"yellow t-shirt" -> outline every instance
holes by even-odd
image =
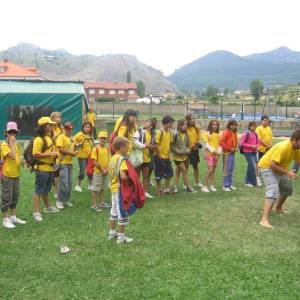
[[[144,148],[143,151],[143,162],[145,163],[149,163],[151,162],[150,149],[148,148]],[[145,130],[145,142],[146,144],[150,144],[151,142],[151,135],[149,131]]]
[[[201,136],[200,129],[198,129],[197,131],[195,127],[187,127],[187,134],[188,134],[190,149],[194,145],[199,141],[200,141]]]
[[[71,138],[71,137],[64,135],[66,134],[63,134],[59,135],[56,142],[56,146],[58,149],[61,148],[64,150],[70,151],[74,151],[74,144]],[[59,152],[59,158],[58,162],[65,165],[68,164],[72,164],[72,156],[70,155],[66,155]]]
[[[36,165],[34,168],[39,170],[42,171],[46,171],[50,172],[53,171],[54,159],[55,161],[54,157],[45,157],[43,158],[39,158],[36,160],[43,162],[43,164]],[[33,152],[32,150],[33,155],[42,153],[43,146],[43,139],[40,137],[35,137],[33,143]],[[53,151],[54,150],[54,146],[52,140],[49,136],[45,136],[45,137],[47,144],[47,148],[43,153],[49,153]]]
[[[86,116],[87,121],[91,123],[94,128],[95,126],[96,116],[94,112],[88,112],[87,111]]]
[[[129,141],[129,146],[127,155],[130,155],[131,151],[132,153],[133,145],[133,138],[134,134],[136,131],[136,129],[127,130],[127,126],[123,125],[118,129],[118,136],[126,137]]]
[[[267,168],[271,168],[271,162],[273,161],[277,162],[280,166],[288,170],[289,166],[294,159],[297,163],[300,163],[300,150],[296,149],[293,149],[292,144],[290,140],[286,140],[278,143],[271,148],[260,160],[258,164],[258,167],[263,169]]]
[[[210,134],[207,130],[202,136],[204,142],[208,144],[215,149],[216,152],[219,147],[220,145],[220,134],[214,132]],[[206,154],[211,156],[215,156],[216,154],[214,153],[209,152],[211,151],[206,151]]]
[[[93,141],[91,136],[89,135],[84,134],[82,131],[79,131],[73,138],[73,140],[76,145],[79,145],[78,154],[77,156],[80,158],[87,158],[91,155],[93,147]]]
[[[7,142],[3,142],[2,144],[1,142],[1,157],[3,161],[3,176],[11,178],[15,178],[20,176],[20,149],[18,145],[16,144],[14,145],[15,149],[16,156],[14,160],[7,155],[9,154],[11,150]]]
[[[121,156],[120,154],[115,154],[111,159],[109,163],[109,170],[111,183],[110,184],[112,193],[117,193],[119,189],[119,180],[118,176],[116,176],[115,172],[117,164],[118,161]],[[120,167],[120,171],[124,171],[128,170],[127,165],[125,160],[123,160]]]
[[[95,146],[92,152],[91,158],[95,160],[100,165],[100,169],[97,167],[95,165],[93,171],[96,173],[101,173],[105,170],[107,170],[109,163],[109,152],[107,148],[106,147],[102,147],[98,146],[96,148]],[[97,154],[97,150],[98,148],[98,152]]]
[[[53,137],[56,142],[56,138],[57,139],[59,135],[63,133],[63,131],[60,125],[58,126],[53,128]]]
[[[268,145],[272,144],[273,138],[273,136],[271,128],[269,126],[265,127],[261,125],[256,128],[256,132],[258,136],[259,140],[260,140],[267,145]],[[260,145],[258,149],[260,152],[265,153],[267,152],[267,148],[261,145]]]
[[[187,154],[181,155],[174,153],[173,157],[174,161],[180,161],[178,162],[186,161],[187,157]],[[186,134],[181,132],[180,131],[177,137],[178,138],[179,138],[184,142],[182,143],[186,143]]]
[[[172,141],[172,136],[171,131],[166,131],[163,129],[161,130],[157,130],[156,133],[156,141],[155,141],[158,146],[160,157],[163,159],[169,159],[170,157],[170,145]]]

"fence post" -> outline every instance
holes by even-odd
[[[113,113],[113,121],[115,118],[115,99],[113,96],[113,104],[112,102],[113,106],[113,111],[112,109]]]

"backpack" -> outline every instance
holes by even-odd
[[[31,169],[31,172],[33,172],[34,168],[34,166],[39,164],[43,164],[43,162],[42,162],[37,159],[35,159],[32,152],[33,152],[33,147],[34,139],[38,136],[34,136],[29,142],[28,146],[25,148],[24,153],[24,158],[27,165],[27,167]],[[41,137],[43,143],[42,146],[41,153],[44,153],[47,149],[51,147],[53,145],[48,146],[47,142],[46,137]]]
[[[239,146],[239,150],[240,154],[244,154],[243,144],[242,146],[240,142]],[[248,140],[250,136],[250,133],[248,129],[246,133],[246,138],[244,142],[246,143]],[[256,132],[254,132],[256,137],[256,142],[258,139]]]
[[[118,132],[121,126],[126,125],[126,124],[121,122],[118,128],[112,132],[109,138],[109,150],[112,155],[116,154],[115,153],[115,150],[113,146],[113,143],[115,139],[118,135]],[[128,130],[126,130],[126,132],[125,136],[127,137],[128,133]]]

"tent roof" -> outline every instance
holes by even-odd
[[[65,82],[43,81],[12,81],[0,80],[0,93],[34,93],[39,94],[43,93],[62,94],[85,94],[84,87],[82,82]]]

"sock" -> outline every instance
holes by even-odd
[[[125,239],[125,233],[118,233],[118,239],[122,240]]]

